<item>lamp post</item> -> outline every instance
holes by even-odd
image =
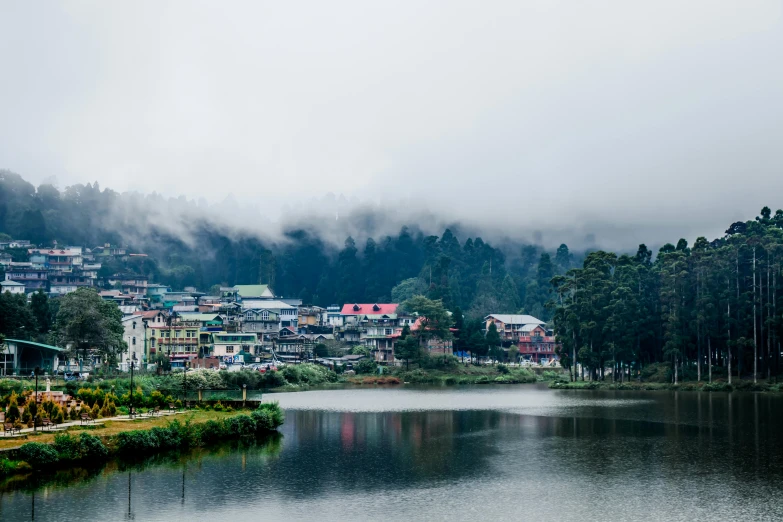
[[[130,403],[129,412],[129,417],[133,419],[133,391],[134,393],[133,384],[133,372],[135,364],[135,351],[133,357],[126,360],[130,366],[130,382],[129,399]]]
[[[35,378],[35,398],[34,400],[36,408],[36,414],[34,418],[33,416],[34,432],[37,432],[37,427],[36,418],[38,414],[38,376],[40,372],[40,367],[36,366],[34,370]]]
[[[187,409],[186,404],[187,406],[187,389],[186,374],[188,362],[189,361],[183,360],[183,409]]]

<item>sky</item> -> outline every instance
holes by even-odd
[[[101,187],[203,200],[227,211],[240,206],[282,222],[291,214],[323,209],[331,216],[335,200],[404,214],[422,212],[519,237],[598,243],[618,247],[719,235],[731,221],[753,218],[762,206],[783,207],[783,3],[779,0],[630,2],[626,1],[357,1],[305,2],[228,1],[40,2],[10,0],[0,3],[0,164],[34,183],[55,182],[58,187],[97,181]]]

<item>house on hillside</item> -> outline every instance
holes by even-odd
[[[25,285],[14,281],[7,280],[0,282],[0,293],[8,292],[12,294],[25,294]]]
[[[335,328],[335,338],[345,342],[366,346],[373,352],[376,362],[394,363],[394,343],[399,337],[404,326],[408,325],[412,328],[416,317],[397,313],[399,305],[393,303],[377,304],[356,304],[345,304],[342,308],[338,324]]]
[[[544,322],[530,315],[496,314],[491,314],[485,317],[485,325],[487,329],[494,323],[505,348],[513,344],[518,346],[520,357],[537,362],[548,361],[556,357],[555,353],[557,345],[553,331],[547,329]]]
[[[275,294],[269,285],[261,284],[255,285],[235,285],[233,288],[236,296],[236,300],[243,301],[249,299],[257,300],[264,299],[275,299]]]
[[[254,299],[252,300],[243,300],[241,304],[243,313],[247,319],[247,311],[252,310],[256,310],[273,312],[278,315],[279,321],[279,328],[288,327],[297,328],[298,318],[298,307],[280,300]]]
[[[25,286],[25,292],[30,293],[40,290],[48,291],[48,270],[39,268],[32,268],[28,263],[25,267],[23,263],[11,263],[6,269],[5,280],[20,283]]]

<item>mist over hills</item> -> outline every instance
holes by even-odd
[[[61,191],[51,184],[33,185],[14,172],[0,170],[0,232],[41,245],[81,245],[90,247],[107,243],[127,245],[132,251],[149,255],[145,258],[106,262],[102,273],[132,272],[179,289],[191,285],[205,291],[216,284],[271,283],[278,294],[321,305],[334,303],[399,301],[416,293],[425,293],[476,316],[491,312],[515,313],[522,310],[545,319],[550,316],[545,306],[550,294],[549,278],[581,264],[586,252],[602,247],[603,236],[588,233],[577,223],[571,232],[530,230],[517,225],[515,213],[498,212],[496,228],[488,228],[477,223],[455,221],[427,209],[426,202],[407,201],[394,206],[369,205],[330,195],[306,205],[289,205],[279,217],[267,212],[262,203],[254,208],[228,200],[216,205],[179,198],[166,198],[158,194],[118,193],[91,183],[72,185]],[[604,228],[622,238],[623,225]],[[637,245],[628,241],[620,251],[635,252]],[[574,239],[574,243],[552,241],[560,236]]]

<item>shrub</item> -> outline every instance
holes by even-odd
[[[497,369],[500,374],[507,374],[509,373],[509,369],[507,365],[501,363],[497,365]]]
[[[101,417],[100,408],[97,402],[92,406],[92,408],[90,412],[91,416],[93,419],[97,419]]]
[[[59,458],[56,450],[51,445],[35,442],[30,442],[21,446],[18,453],[21,460],[26,462],[35,469],[44,469],[52,467],[58,462]]]
[[[55,440],[53,446],[54,450],[57,452],[59,460],[78,460],[81,454],[79,441],[80,440],[67,434],[63,433],[55,436]]]
[[[377,373],[377,364],[374,360],[370,359],[363,359],[353,366],[357,374],[372,374]]]
[[[77,407],[72,406],[69,411],[69,419],[73,421],[78,420],[78,414],[76,408]]]
[[[183,405],[181,400],[179,399],[178,398],[175,402],[175,406],[177,409],[181,409]]]
[[[163,408],[165,405],[165,397],[160,391],[156,390],[151,393],[148,402],[151,407],[157,406]]]
[[[459,365],[459,359],[455,356],[447,354],[441,355],[434,355],[422,358],[421,366],[427,369],[432,369],[447,370],[457,368]]]
[[[79,438],[81,458],[82,460],[93,461],[97,463],[105,459],[109,453],[107,448],[99,438],[95,436],[86,433],[82,433]]]
[[[12,391],[9,401],[8,409],[5,416],[6,422],[14,423],[19,420],[21,416],[20,411],[18,405],[18,399],[16,393]]]
[[[222,404],[221,401],[219,401],[213,405],[214,412],[215,411],[223,411],[223,409],[224,409]]]

